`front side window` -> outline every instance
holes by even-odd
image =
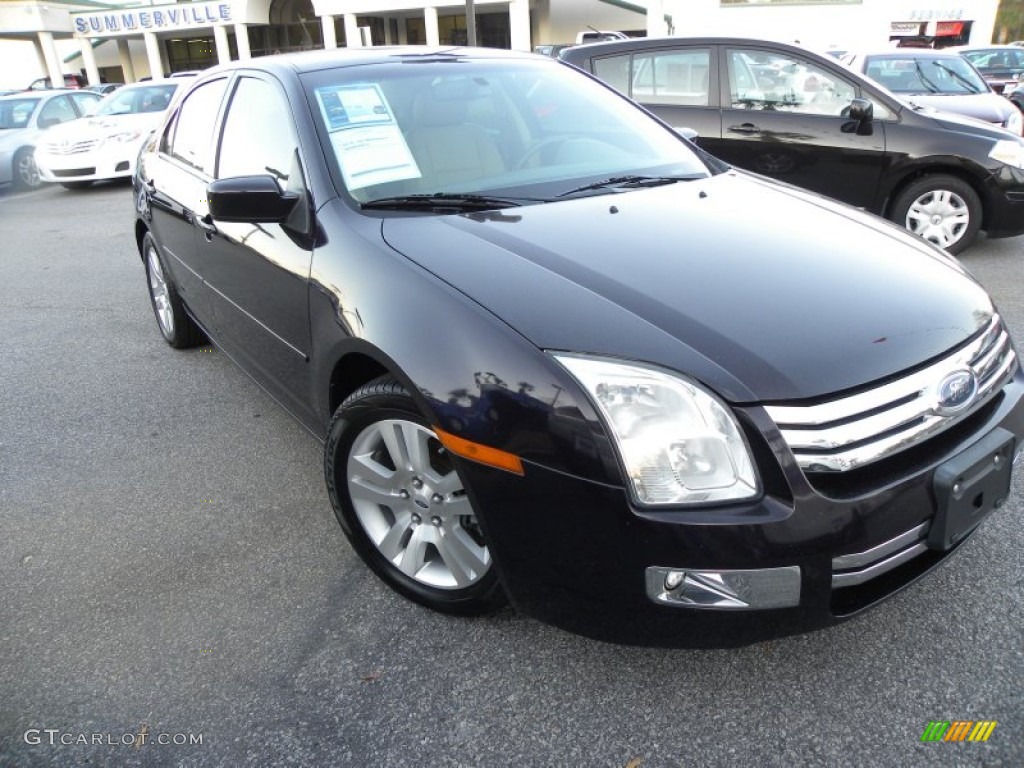
[[[150,112],[159,112],[165,110],[169,105],[177,88],[177,84],[147,86],[139,88],[122,88],[108,95],[96,111],[96,115],[111,115],[134,114]]]
[[[218,178],[269,174],[275,177],[282,189],[286,187],[297,145],[291,112],[285,99],[275,86],[263,80],[244,76],[239,80],[229,105],[221,141],[217,173]]]
[[[101,99],[98,95],[90,92],[79,92],[70,94],[70,97],[81,115],[86,115],[91,114],[92,110],[100,103]]]
[[[220,106],[226,86],[227,80],[223,78],[202,84],[189,94],[182,104],[173,127],[173,133],[167,136],[168,150],[173,157],[212,176],[211,159],[214,137],[214,130]]]
[[[857,93],[853,85],[808,60],[787,54],[756,50],[731,49],[728,53],[729,86],[732,108],[737,109],[792,112],[796,113],[841,116]]]
[[[550,200],[584,183],[622,175],[669,177],[709,176],[709,169],[677,135],[602,85],[567,66],[541,60],[473,61],[470,73],[451,56],[435,61],[418,61],[415,67],[399,63],[375,66],[371,72],[355,67],[311,73],[303,77],[329,160],[334,161],[342,185],[356,202],[378,201],[385,196],[451,194],[504,195],[527,201]]]
[[[76,119],[78,116],[73,106],[66,96],[62,96],[48,100],[42,108],[39,115],[38,122],[39,127],[46,127]]]

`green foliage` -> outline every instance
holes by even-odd
[[[994,42],[1001,43],[1024,39],[1024,0],[1000,0],[994,33]]]

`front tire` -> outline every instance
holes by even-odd
[[[922,177],[905,188],[896,198],[889,219],[953,254],[959,254],[973,243],[979,232],[983,213],[981,201],[975,190],[966,182],[956,177],[942,174],[935,174]]]
[[[329,496],[340,524],[358,555],[395,591],[414,601],[438,611],[461,615],[477,615],[501,608],[505,601],[477,516],[453,461],[402,385],[390,376],[383,376],[358,389],[341,404],[330,426],[325,449],[325,472]]]
[[[197,346],[205,341],[204,335],[185,310],[178,292],[165,268],[155,240],[149,232],[143,238],[143,253],[152,308],[161,332],[168,344],[174,348],[181,349]]]

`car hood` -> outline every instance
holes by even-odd
[[[89,117],[81,118],[54,126],[46,131],[47,141],[57,142],[62,140],[79,141],[102,138],[130,131],[148,132],[157,126],[163,116],[162,112]]]
[[[901,97],[912,103],[944,111],[963,115],[989,123],[1003,124],[1016,107],[1003,96],[989,92],[984,93],[959,95],[918,94],[906,94]]]
[[[954,260],[891,224],[818,196],[734,171],[708,179],[662,187],[475,214],[387,218],[383,223],[383,237],[395,249],[483,305],[540,348],[606,355],[644,361],[681,371],[707,383],[732,402],[804,399],[854,388],[921,364],[964,342],[986,324],[994,309],[986,293]]]

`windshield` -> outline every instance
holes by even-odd
[[[32,114],[41,99],[35,98],[20,98],[16,99],[6,99],[0,100],[0,129],[16,129],[25,128],[28,124]]]
[[[620,177],[690,178],[709,175],[709,170],[688,144],[617,94],[566,65],[546,60],[476,60],[453,54],[440,54],[366,67],[348,67],[311,73],[304,78],[328,156],[344,188],[356,201],[364,204],[405,195],[469,195],[514,198],[522,202],[538,202],[602,179]],[[601,187],[590,192],[598,195],[609,190]]]
[[[866,61],[865,74],[894,93],[911,94],[967,94],[988,92],[988,87],[974,68],[960,56],[904,56],[869,57]]]
[[[92,114],[96,116],[131,114],[153,112],[162,112],[167,108],[177,88],[177,83],[168,85],[156,85],[139,88],[122,88],[107,95]]]

